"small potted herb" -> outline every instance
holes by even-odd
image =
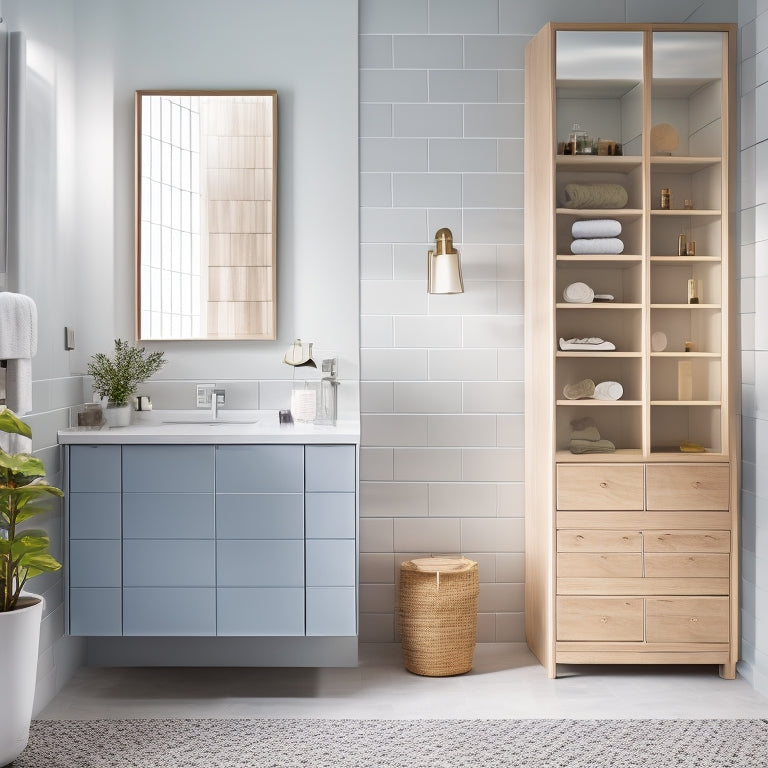
[[[93,390],[101,397],[107,399],[107,423],[111,426],[127,426],[130,421],[129,398],[135,393],[138,386],[161,369],[165,365],[164,353],[159,351],[147,353],[144,348],[132,344],[126,340],[116,339],[114,353],[111,357],[103,353],[94,354],[87,366],[87,372],[93,379]]]

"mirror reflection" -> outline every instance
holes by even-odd
[[[275,339],[276,297],[275,277],[277,111],[275,91],[180,91],[172,92],[142,91],[136,92],[137,288],[137,338],[143,340],[196,339]]]

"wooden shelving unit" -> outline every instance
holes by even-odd
[[[526,631],[529,645],[553,677],[559,663],[718,663],[723,677],[734,678],[738,651],[739,358],[735,341],[734,215],[735,25],[552,24],[535,35],[526,52],[525,246],[526,250]],[[619,254],[572,254],[572,223],[584,219],[619,220],[624,251]],[[620,184],[628,194],[623,208],[566,208],[565,185]],[[574,122],[595,136],[621,143],[622,156],[557,154]],[[622,383],[623,397],[617,401],[568,400],[562,388],[585,378]],[[615,452],[571,453],[572,422],[590,416],[601,436],[615,444]],[[614,301],[585,304],[566,303],[562,291],[573,282],[583,282]],[[615,351],[561,351],[558,338],[599,337],[615,343]],[[665,154],[651,138],[659,124],[672,125],[678,143]],[[697,244],[693,254],[678,255],[678,234]],[[678,382],[682,364],[692,375],[690,394]],[[695,280],[700,303],[688,303],[688,281]],[[671,189],[671,208],[661,208],[661,188]],[[652,335],[664,334],[667,346],[651,348]]]

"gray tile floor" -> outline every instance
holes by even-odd
[[[420,677],[403,670],[399,645],[360,644],[360,664],[355,668],[202,668],[81,668],[39,717],[46,719],[150,718],[372,718],[395,719],[434,718],[768,718],[768,699],[760,695],[743,679],[729,681],[718,678],[716,667],[559,667],[559,678],[551,681],[524,645],[478,644],[471,673],[449,678]]]

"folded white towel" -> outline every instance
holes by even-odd
[[[559,348],[564,351],[610,351],[615,350],[615,346],[612,342],[606,341],[598,337],[585,337],[581,338],[571,338],[569,339],[559,338]]]
[[[623,252],[624,248],[623,241],[617,238],[579,238],[572,241],[571,246],[571,252],[574,254],[619,254]]]
[[[37,313],[36,306],[33,300],[25,295],[6,292],[0,292],[0,359],[6,360],[33,357],[37,351]]]
[[[594,291],[586,284],[582,282],[578,282],[568,285],[563,292],[563,298],[565,302],[572,303],[584,303],[582,304],[592,303],[594,299]]]
[[[572,226],[572,236],[575,238],[586,238],[617,237],[621,234],[622,226],[619,221],[611,219],[582,219],[574,222]]]

